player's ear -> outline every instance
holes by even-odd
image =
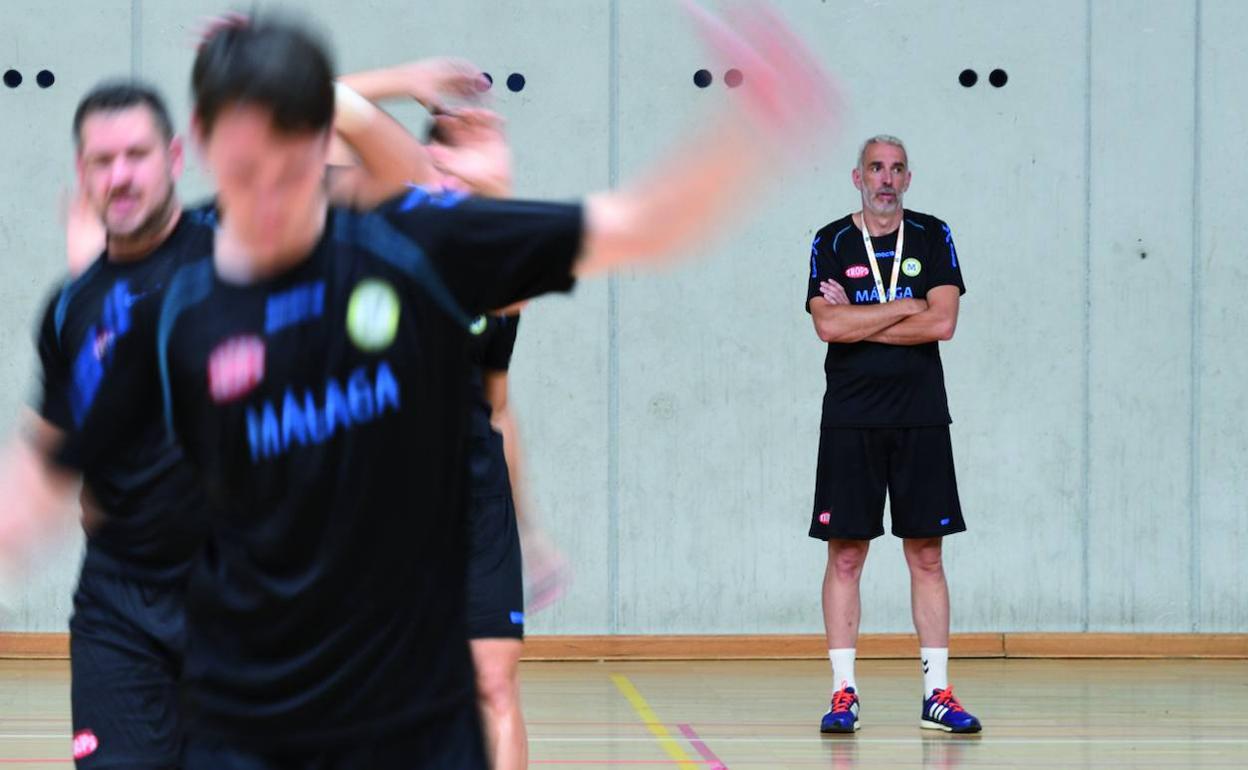
[[[184,170],[185,156],[184,141],[180,135],[175,135],[170,142],[168,152],[169,152],[170,172],[172,177],[175,181],[179,180]]]
[[[861,191],[862,189],[862,175],[859,167],[855,167],[852,171],[851,176],[855,188]]]

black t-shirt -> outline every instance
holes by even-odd
[[[115,364],[114,347],[133,332],[135,315],[158,309],[166,286],[178,266],[178,256],[210,242],[211,230],[202,224],[198,212],[185,212],[166,241],[148,257],[134,262],[113,262],[103,255],[79,277],[63,286],[47,304],[37,342],[42,374],[37,411],[48,422],[68,435],[79,427],[90,409],[109,368]],[[180,448],[168,440],[158,402],[149,401],[136,405],[133,426],[91,464],[82,468],[85,484],[105,515],[104,522],[88,531],[88,565],[98,549],[122,564],[132,577],[181,577],[204,539],[204,501],[192,469],[184,462]]]
[[[466,456],[465,437],[468,411],[469,325],[474,315],[549,291],[568,291],[582,235],[582,209],[577,206],[432,197],[418,191],[366,214],[331,208],[323,238],[303,262],[277,278],[248,286],[231,285],[217,277],[209,249],[175,276],[158,315],[143,320],[149,345],[129,345],[118,377],[106,379],[96,407],[62,456],[70,464],[89,462],[126,423],[126,398],[155,398],[204,481],[214,509],[206,551],[193,571],[188,599],[189,647],[185,670],[194,729],[255,747],[323,746],[409,728],[424,718],[473,702],[474,689],[464,621]]]
[[[491,498],[509,495],[511,490],[502,437],[491,425],[492,408],[484,388],[484,378],[487,372],[504,372],[508,370],[516,339],[520,320],[520,315],[504,316],[485,314],[474,319],[469,328],[471,336],[470,353],[472,363],[468,461],[471,494],[475,498]]]
[[[827,386],[823,404],[822,427],[912,427],[948,425],[950,421],[938,342],[915,345],[893,345],[865,341],[854,343],[829,343],[825,363]],[[957,286],[961,295],[965,293],[958,257],[948,225],[933,216],[907,210],[902,213],[905,236],[896,297],[925,299],[930,289],[945,285]],[[820,229],[812,244],[807,300],[821,296],[818,283],[831,278],[841,284],[851,304],[864,305],[880,302],[860,230],[848,215]],[[871,239],[886,293],[893,269],[897,232]]]

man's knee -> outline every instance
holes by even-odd
[[[943,577],[942,542],[941,538],[905,539],[903,548],[907,563],[912,575],[921,578],[925,577],[932,578]]]
[[[854,582],[860,578],[869,547],[869,541],[849,540],[830,540],[829,545],[829,573],[839,581],[846,582]]]

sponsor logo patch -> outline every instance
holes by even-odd
[[[859,279],[867,277],[870,273],[868,266],[861,264],[848,266],[845,271],[846,277],[852,279]]]
[[[92,730],[88,729],[84,729],[75,733],[73,737],[73,760],[79,760],[83,759],[94,753],[99,748],[99,740]]]
[[[819,520],[820,524],[824,525],[828,525],[830,522],[830,511],[825,511],[819,514]]]
[[[244,396],[253,389],[265,378],[265,346],[263,341],[255,335],[243,335],[228,339],[217,346],[210,355],[208,365],[209,392],[213,401],[219,404],[234,401]]]
[[[914,277],[920,274],[922,269],[922,264],[918,259],[912,258],[908,258],[903,260],[901,268],[903,273],[909,277]]]
[[[389,283],[376,279],[365,279],[355,287],[349,300],[347,312],[347,327],[349,335],[356,346],[367,352],[375,352],[386,349],[394,340],[397,330],[400,313],[400,305],[397,293]]]
[[[484,314],[474,319],[470,325],[469,330],[472,335],[477,336],[481,335],[486,331],[488,324],[488,319]]]
[[[324,309],[325,285],[323,281],[296,286],[288,290],[270,296],[266,303],[265,334],[272,334],[286,328],[321,316]]]

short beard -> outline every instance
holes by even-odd
[[[878,204],[872,205],[872,197],[868,196],[867,201],[864,202],[864,206],[868,212],[878,215],[885,215],[895,213],[902,210],[902,200],[899,194],[894,193],[895,199],[891,206],[887,208],[880,207]]]
[[[172,217],[176,207],[174,187],[170,184],[166,197],[135,230],[127,234],[119,234],[111,231],[107,231],[107,239],[110,246],[120,246],[124,247],[144,244],[156,236],[162,233]]]

